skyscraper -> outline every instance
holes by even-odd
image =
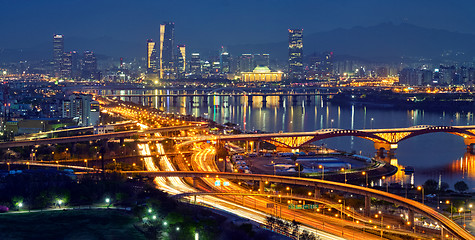
[[[63,35],[59,34],[55,34],[53,37],[53,61],[54,67],[53,65],[54,72],[54,76],[57,77],[61,77],[62,71],[61,73],[62,68],[62,64],[64,48],[64,42]]]
[[[159,75],[160,79],[173,79],[174,77],[174,37],[174,22],[165,22],[160,25],[160,29],[159,62],[159,66],[160,70]]]
[[[99,80],[100,76],[99,72],[97,70],[97,63],[96,58],[93,52],[91,51],[85,51],[84,54],[83,76],[84,79],[90,79]]]
[[[226,74],[231,72],[231,68],[230,70],[231,64],[231,58],[229,53],[223,48],[223,49],[220,55],[220,72]]]
[[[288,30],[289,34],[289,76],[292,78],[298,78],[300,79],[304,77],[303,64],[303,29],[290,29]]]
[[[190,71],[192,75],[197,76],[201,75],[201,63],[200,54],[198,53],[192,53],[191,57],[190,66]]]
[[[178,45],[177,48],[177,73],[182,76],[183,76],[186,70],[186,46],[184,45]]]
[[[61,69],[62,75],[61,73],[62,78],[69,79],[73,78],[72,77],[72,52],[64,52],[63,54],[61,66],[62,66]]]
[[[253,64],[253,55],[251,54],[242,54],[239,59],[239,72],[250,72],[254,69]]]
[[[156,52],[155,45],[156,45],[154,41],[150,39],[148,39],[147,42],[147,63],[146,70],[147,68],[147,73],[151,73],[156,72],[157,69],[156,64],[157,57],[156,56]]]

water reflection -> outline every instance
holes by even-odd
[[[469,111],[449,112],[442,111],[408,110],[385,108],[377,108],[351,104],[333,104],[318,96],[312,97],[309,102],[304,98],[298,98],[296,102],[292,97],[284,97],[270,96],[264,105],[262,97],[253,97],[251,102],[247,97],[232,97],[210,96],[206,104],[204,97],[194,97],[191,102],[189,97],[166,98],[152,97],[152,106],[171,112],[185,113],[209,118],[221,123],[232,122],[237,124],[244,130],[260,130],[268,132],[313,131],[324,128],[360,129],[373,128],[385,128],[408,127],[416,125],[475,125],[473,113]],[[401,168],[412,165],[415,169],[415,184],[421,184],[429,178],[436,179],[442,174],[442,181],[447,182],[452,186],[458,179],[463,179],[470,185],[475,186],[475,172],[473,166],[474,157],[470,154],[465,154],[465,147],[461,138],[450,134],[427,134],[408,139],[400,143],[396,153],[397,159],[389,160]],[[314,143],[321,146],[322,142],[329,147],[362,154],[368,156],[374,156],[373,142],[355,137],[339,137]],[[400,169],[394,177],[394,182],[407,180]],[[119,91],[123,95],[143,93],[142,91]],[[146,93],[161,94],[167,93],[167,90],[160,90],[146,91]],[[134,97],[131,101],[147,104],[147,100]],[[185,93],[182,91],[169,91],[175,93]],[[121,100],[129,100],[123,96]]]

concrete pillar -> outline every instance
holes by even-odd
[[[192,181],[193,188],[196,188],[197,186],[198,178],[194,177],[193,176]]]
[[[256,153],[259,154],[260,148],[260,142],[262,141],[256,141]]]
[[[260,182],[259,180],[259,191],[260,193],[264,193],[265,187],[265,182],[261,180]]]
[[[314,198],[321,198],[321,189],[316,187],[315,186],[314,193]]]
[[[248,152],[249,150],[249,141],[246,141],[245,152]]]
[[[262,96],[262,101],[263,103],[267,103],[267,96],[265,95]]]
[[[252,95],[248,95],[248,102],[250,105],[253,101],[253,96]]]
[[[415,228],[414,222],[415,218],[414,217],[414,212],[413,210],[409,210],[408,219],[409,222],[410,220],[410,224],[409,225],[412,231],[416,231],[415,230],[414,226]]]
[[[119,139],[120,145],[121,148],[124,143],[124,138],[123,137]]]
[[[368,217],[370,216],[371,204],[371,199],[367,194],[365,197],[365,203],[364,216]]]

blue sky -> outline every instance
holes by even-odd
[[[245,43],[262,43],[284,41],[287,36],[286,29],[292,27],[304,28],[306,34],[338,28],[350,28],[356,26],[368,26],[388,22],[399,23],[403,22],[425,27],[435,28],[475,34],[475,14],[470,13],[475,7],[475,1],[465,0],[452,1],[432,0],[312,0],[243,0],[239,1],[221,0],[183,0],[179,1],[145,0],[128,1],[119,0],[0,0],[0,27],[1,31],[0,48],[14,48],[29,47],[44,42],[49,42],[53,33],[62,33],[69,37],[98,38],[106,36],[125,41],[140,43],[149,38],[156,38],[158,34],[158,25],[164,21],[175,21],[176,43],[192,44],[194,48]]]

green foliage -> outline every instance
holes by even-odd
[[[463,181],[458,181],[458,182],[454,184],[454,189],[459,192],[462,193],[468,190],[469,188],[467,184]]]
[[[423,185],[425,193],[426,194],[433,194],[437,192],[438,190],[438,182],[432,179],[428,179]]]

